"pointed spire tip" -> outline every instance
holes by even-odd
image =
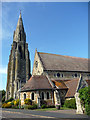
[[[20,12],[19,18],[21,18],[21,9]]]

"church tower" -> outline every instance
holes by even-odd
[[[24,29],[21,13],[20,11],[20,13],[16,29],[16,31],[14,31],[13,37],[13,41],[10,54],[9,59],[8,68],[7,75],[7,79],[6,94],[6,100],[12,97],[15,99],[19,98],[18,97],[18,92],[21,87],[29,80],[30,76],[30,63],[29,54],[28,47],[28,43],[26,43],[26,35]]]

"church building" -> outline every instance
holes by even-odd
[[[48,105],[54,105],[58,104],[63,105],[65,100],[65,99],[69,99],[74,98],[76,93],[78,93],[78,90],[87,86],[90,85],[90,72],[88,69],[88,59],[84,58],[75,57],[60,55],[48,53],[38,52],[36,48],[34,62],[33,66],[32,75],[30,74],[31,70],[29,54],[28,47],[28,43],[26,43],[26,35],[24,29],[21,13],[20,14],[16,29],[16,31],[14,31],[13,40],[13,41],[9,58],[8,68],[7,79],[6,94],[6,98],[7,100],[12,97],[15,99],[21,99],[21,105],[25,104],[24,103],[24,100],[27,98],[31,99],[34,102],[40,105],[43,102],[41,101],[46,101]]]
[[[88,70],[88,59],[84,58],[75,57],[60,55],[47,53],[39,52],[38,52],[36,48],[35,54],[34,63],[33,67],[32,76],[24,86],[21,90],[21,101],[23,105],[24,103],[24,99],[29,98],[33,100],[34,102],[38,103],[40,98],[41,101],[44,100],[48,103],[47,104],[54,105],[58,104],[63,105],[65,100],[66,99],[70,99],[75,97],[75,95],[78,91],[78,90],[87,86],[90,85],[90,80],[89,82],[90,77],[90,73]]]

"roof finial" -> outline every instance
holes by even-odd
[[[20,10],[20,15],[21,13],[21,8]]]
[[[20,9],[20,14],[19,18],[21,18],[21,11]]]

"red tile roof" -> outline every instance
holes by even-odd
[[[35,75],[31,77],[24,86],[21,90],[22,91],[34,90],[43,89],[52,89],[52,88],[49,82],[47,77],[43,75]]]
[[[52,83],[53,81],[58,88],[59,89],[68,89],[64,82],[65,81],[60,80],[56,81],[57,80],[52,80]]]
[[[79,80],[79,78],[75,78],[77,79],[74,79],[70,81],[65,82],[66,86],[68,87],[68,89],[67,93],[65,97],[74,97],[75,94],[78,86]]]
[[[87,71],[88,73],[88,59],[84,58],[74,57],[69,56],[59,55],[47,53],[38,52],[38,54],[45,70],[53,70],[68,71]]]

